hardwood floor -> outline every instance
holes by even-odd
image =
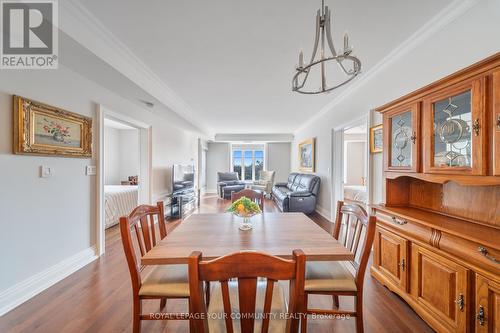
[[[131,332],[132,316],[132,298],[130,278],[120,238],[119,228],[113,227],[106,231],[106,254],[0,318],[0,332],[119,332]],[[431,328],[417,316],[413,310],[397,296],[378,283],[367,273],[365,279],[364,304],[364,320],[366,332],[432,332]],[[308,319],[308,332],[355,332],[355,320],[310,319]],[[188,332],[187,321],[144,321],[142,325],[143,332]],[[223,211],[229,202],[212,195],[203,197],[199,211],[206,213]],[[328,308],[332,306],[331,297],[318,296],[310,298],[310,306]],[[167,303],[167,309],[174,311],[187,311],[187,301],[173,300]],[[313,215],[312,219],[326,230],[330,231],[332,224],[320,215]],[[147,301],[144,308],[145,313],[159,310],[159,301]],[[340,297],[340,308],[353,308],[352,300],[346,297]],[[272,201],[266,200],[265,212],[278,211]],[[173,230],[181,221],[168,222],[168,230]]]

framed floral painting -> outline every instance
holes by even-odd
[[[59,156],[80,157],[87,158],[92,156],[92,119],[84,116],[67,111],[22,97],[14,96],[14,139],[13,150],[15,154],[50,155]]]
[[[305,172],[315,172],[315,141],[314,137],[304,141],[300,143],[298,148],[299,154],[299,170]]]

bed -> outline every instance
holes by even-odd
[[[365,186],[351,185],[348,185],[344,186],[344,200],[348,202],[350,202],[360,203],[366,206],[367,202],[367,195],[366,188]]]
[[[105,228],[108,228],[119,223],[119,217],[127,215],[138,205],[138,186],[132,185],[104,185],[105,203]]]

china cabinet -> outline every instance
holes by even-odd
[[[500,52],[482,61],[378,108],[383,117],[384,131],[384,201],[371,207],[377,218],[377,226],[371,275],[401,297],[437,332],[500,332]]]

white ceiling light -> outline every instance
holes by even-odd
[[[316,32],[314,45],[312,55],[309,64],[304,64],[304,58],[302,50],[299,54],[299,62],[292,83],[292,90],[304,94],[317,94],[331,91],[349,82],[359,74],[361,69],[361,63],[359,59],[352,55],[352,47],[350,47],[347,32],[344,36],[344,47],[341,53],[337,53],[334,46],[332,38],[330,21],[331,13],[330,9],[324,5],[324,0],[322,0],[322,5],[321,9],[317,11],[316,22]],[[344,77],[336,78],[334,85],[328,85],[326,75],[327,65],[333,63],[341,69],[340,73]],[[307,84],[307,81],[313,68],[316,68],[318,65],[320,72],[320,85],[319,89],[314,88]],[[328,50],[325,50],[325,40],[328,44],[330,54],[327,54]],[[319,44],[320,46],[319,58],[316,57]]]

